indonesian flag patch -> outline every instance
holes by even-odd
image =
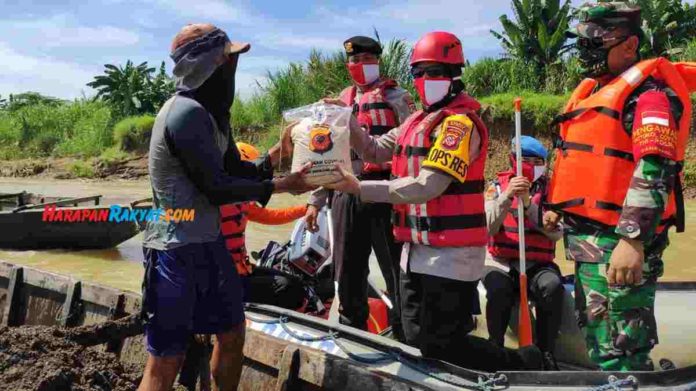
[[[635,159],[639,159],[647,155],[658,155],[670,159],[675,159],[677,154],[678,132],[671,115],[671,110],[668,98],[664,92],[652,90],[641,94],[636,105],[635,120],[634,120],[632,137],[633,141],[633,154]]]
[[[641,113],[641,126],[651,125],[670,126],[670,117],[668,112],[660,111],[646,111]]]

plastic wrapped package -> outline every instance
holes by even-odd
[[[306,181],[311,184],[320,186],[335,182],[340,179],[340,175],[335,168],[336,164],[340,165],[348,171],[352,172],[350,156],[350,130],[349,125],[352,113],[352,108],[319,102],[283,112],[284,119],[289,122],[300,121],[292,128],[291,135],[294,147],[291,171],[296,173],[308,162],[312,161],[312,167],[306,177]]]

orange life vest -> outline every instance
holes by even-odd
[[[358,90],[356,86],[351,86],[343,90],[340,95],[340,100],[346,104],[353,106],[353,112],[356,116],[358,124],[364,128],[370,135],[377,136],[384,134],[398,126],[398,117],[393,108],[386,99],[385,95],[387,90],[399,86],[394,80],[388,79],[382,79],[371,86],[363,92],[359,100],[356,100]],[[390,171],[390,163],[381,163],[383,164],[369,163],[364,163],[362,173],[368,173]]]
[[[243,277],[251,274],[252,270],[245,245],[245,232],[248,222],[251,221],[261,224],[268,225],[277,225],[289,223],[305,215],[307,209],[307,205],[278,209],[272,209],[263,207],[253,202],[245,202],[220,206],[221,220],[221,231],[226,243],[226,246],[236,266],[238,274]]]
[[[691,105],[689,93],[696,90],[696,64],[681,63],[675,65],[663,57],[639,62],[594,94],[598,81],[591,79],[584,79],[572,94],[563,114],[553,122],[560,123],[560,138],[556,143],[557,152],[549,192],[549,207],[586,218],[609,227],[617,226],[625,198],[637,163],[634,159],[632,138],[625,130],[622,120],[624,106],[631,93],[650,76],[663,81],[677,94],[683,105],[684,111],[678,126],[676,157],[678,164],[683,163],[691,122]],[[679,206],[680,191],[672,191],[661,219],[660,230],[675,222],[679,231],[683,230],[683,204]],[[675,187],[680,189],[680,182]]]
[[[515,197],[510,209],[505,218],[499,232],[492,234],[489,239],[488,249],[489,253],[495,257],[510,260],[515,260],[519,259],[519,238],[517,208],[518,198]],[[529,219],[525,218],[525,252],[527,260],[545,263],[554,261],[555,252],[555,242],[542,233],[534,227]],[[498,174],[498,178],[496,184],[500,193],[507,189],[510,179],[516,175],[511,171],[506,171]],[[541,208],[543,195],[547,187],[542,185],[537,192],[531,195],[531,202]]]
[[[483,193],[484,189],[484,171],[488,146],[488,130],[476,113],[480,108],[480,104],[468,95],[461,93],[445,108],[427,114],[421,110],[411,115],[403,124],[404,129],[399,136],[392,161],[392,174],[397,177],[417,177],[424,159],[428,154],[431,146],[435,139],[434,132],[438,125],[448,116],[459,114],[465,114],[473,121],[481,139],[480,153],[467,169],[466,180],[462,183],[454,180],[441,195],[423,204],[394,204],[393,221],[395,240],[402,242],[410,242],[437,247],[485,246],[487,242],[487,233]]]
[[[248,221],[248,211],[251,203],[245,202],[225,205],[220,207],[221,217],[221,231],[225,240],[227,249],[230,253],[239,275],[243,277],[251,274],[252,268],[248,261],[247,251],[245,245],[245,232]]]

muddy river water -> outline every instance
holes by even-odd
[[[106,250],[67,251],[63,250],[39,251],[8,251],[0,250],[0,260],[29,266],[71,276],[76,279],[94,282],[139,292],[142,275],[142,260],[141,237],[138,235],[115,248]],[[66,180],[0,179],[0,193],[25,191],[55,196],[85,196],[99,194],[103,196],[101,204],[120,204],[151,196],[148,181],[113,181],[95,182]],[[672,243],[665,256],[665,275],[662,280],[681,281],[696,281],[696,202],[692,201],[687,205],[687,233],[670,235]],[[250,223],[247,233],[247,247],[252,250],[262,249],[270,240],[282,242],[289,238],[293,224],[278,226],[266,226]],[[303,204],[306,200],[306,196],[279,195],[272,198],[269,207],[283,207]],[[565,273],[572,273],[572,263],[565,261],[558,261]],[[380,286],[384,284],[378,273],[372,273]],[[371,269],[376,272],[376,262],[371,262]],[[0,227],[1,231],[12,227]],[[559,250],[559,260],[563,256]]]

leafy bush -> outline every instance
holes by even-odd
[[[105,148],[111,145],[111,111],[105,103],[101,102],[77,101],[70,103],[25,105],[14,110],[3,110],[0,114],[0,138],[4,150],[16,149],[14,153],[3,153],[2,157],[11,158],[15,155],[24,157],[58,155],[72,155],[93,156],[97,155]]]
[[[55,149],[54,154],[64,156],[77,156],[90,157],[99,155],[104,149],[112,145],[112,128],[113,122],[111,110],[104,104],[97,102],[84,102],[70,105],[66,108],[70,118],[77,118],[72,128],[69,127],[64,130],[70,135],[59,143]]]
[[[473,65],[465,67],[463,71],[462,80],[468,93],[475,97],[479,97],[512,91],[534,90],[539,86],[540,80],[534,65],[515,60],[484,58]]]
[[[688,44],[683,50],[678,57],[679,60],[684,61],[696,61],[696,39],[692,40]]]
[[[492,137],[496,134],[511,134],[514,130],[514,112],[513,101],[518,95],[523,99],[522,108],[523,130],[526,134],[538,136],[544,135],[549,136],[555,131],[549,126],[553,120],[562,110],[569,96],[548,95],[531,92],[524,92],[519,94],[510,93],[494,95],[480,99],[483,105],[483,118],[490,125]]]
[[[572,92],[582,80],[581,69],[578,59],[575,57],[571,57],[561,62],[547,65],[544,69],[543,74],[543,86],[540,90],[538,86],[532,90],[554,95],[564,95]]]
[[[143,153],[148,150],[150,137],[155,120],[155,117],[148,115],[141,116],[129,117],[122,120],[115,125],[113,131],[113,138],[119,150],[131,152],[136,152]]]
[[[550,64],[543,68],[538,67],[532,63],[511,59],[502,59],[484,58],[475,63],[464,68],[462,78],[468,93],[476,97],[481,97],[510,92],[534,91],[556,95],[569,93],[575,88],[582,78],[577,60],[572,58]]]
[[[118,147],[114,146],[107,149],[98,157],[98,161],[103,163],[107,165],[114,165],[122,162],[130,158],[132,156],[127,152],[120,150]]]
[[[68,171],[74,176],[78,178],[93,178],[95,175],[95,170],[93,166],[90,162],[78,160],[71,163],[68,167]]]

